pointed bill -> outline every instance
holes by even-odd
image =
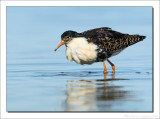
[[[60,47],[63,45],[64,45],[64,41],[61,41],[59,45],[56,47],[55,51]]]

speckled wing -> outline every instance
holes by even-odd
[[[103,28],[90,29],[92,30],[85,31],[80,34],[83,34],[88,40],[88,42],[91,42],[97,45],[98,47],[97,51],[98,53],[98,57],[97,61],[104,61],[105,59],[118,54],[119,53],[124,49],[131,45],[132,45],[138,42],[143,40],[145,37],[146,36],[134,35],[125,34],[115,31],[108,27],[101,27]]]

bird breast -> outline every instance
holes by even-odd
[[[75,61],[76,63],[83,64],[91,64],[95,62],[97,57],[97,50],[96,52],[97,47],[96,45],[92,43],[88,43],[87,39],[83,37],[78,37],[80,38],[75,38],[70,41],[66,46],[66,55],[68,60],[71,61]]]

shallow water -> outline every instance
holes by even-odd
[[[48,67],[57,65],[55,64],[43,64],[43,65],[34,63],[30,65],[20,64],[8,65],[7,78],[7,110],[10,111],[152,111],[152,72],[148,70],[144,70],[140,72],[135,70],[124,69],[117,70],[115,76],[109,69],[109,73],[107,75],[103,75],[102,69],[98,68],[87,69],[76,69],[76,65],[72,70],[68,70],[68,67],[72,67],[72,65],[66,64],[66,66],[62,64],[63,70],[60,70],[60,66],[57,71],[55,68],[49,69]],[[31,66],[34,69],[30,69]]]
[[[152,52],[152,7],[87,7],[82,9],[82,7],[32,7],[7,7],[7,111],[106,111],[104,112],[116,111],[120,112],[127,111],[152,111]],[[103,76],[103,63],[97,63],[90,65],[80,65],[66,60],[65,51],[65,46],[63,46],[56,52],[53,51],[60,41],[60,36],[65,30],[74,29],[79,31],[83,31],[92,28],[100,27],[101,26],[107,26],[119,31],[126,33],[147,35],[147,38],[143,41],[138,43],[128,48],[118,55],[109,59],[116,65],[116,72],[114,76],[112,73],[111,66],[106,62],[108,73]],[[61,11],[75,12],[82,15],[89,15],[88,19],[78,16],[73,19],[66,17],[65,22],[60,21],[64,14]],[[112,20],[108,17],[108,13],[114,15]],[[96,11],[102,11],[101,15]],[[63,15],[59,16],[59,11]],[[90,18],[94,19],[92,23]],[[98,18],[94,15],[97,14]]]

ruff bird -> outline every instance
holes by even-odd
[[[118,54],[126,48],[146,38],[145,36],[134,34],[136,35],[131,35],[122,33],[115,31],[108,27],[100,27],[102,28],[97,28],[85,31],[81,33],[78,33],[74,31],[68,30],[70,31],[65,31],[61,36],[61,41],[60,43],[55,50],[55,51],[60,47],[65,44],[66,48],[66,56],[69,61],[74,61],[79,64],[83,65],[84,64],[91,64],[97,62],[103,62],[104,70],[104,74],[107,73],[107,69],[105,64],[105,60],[109,61],[108,62],[112,67],[113,73],[115,73],[115,66],[109,59],[109,58]]]

